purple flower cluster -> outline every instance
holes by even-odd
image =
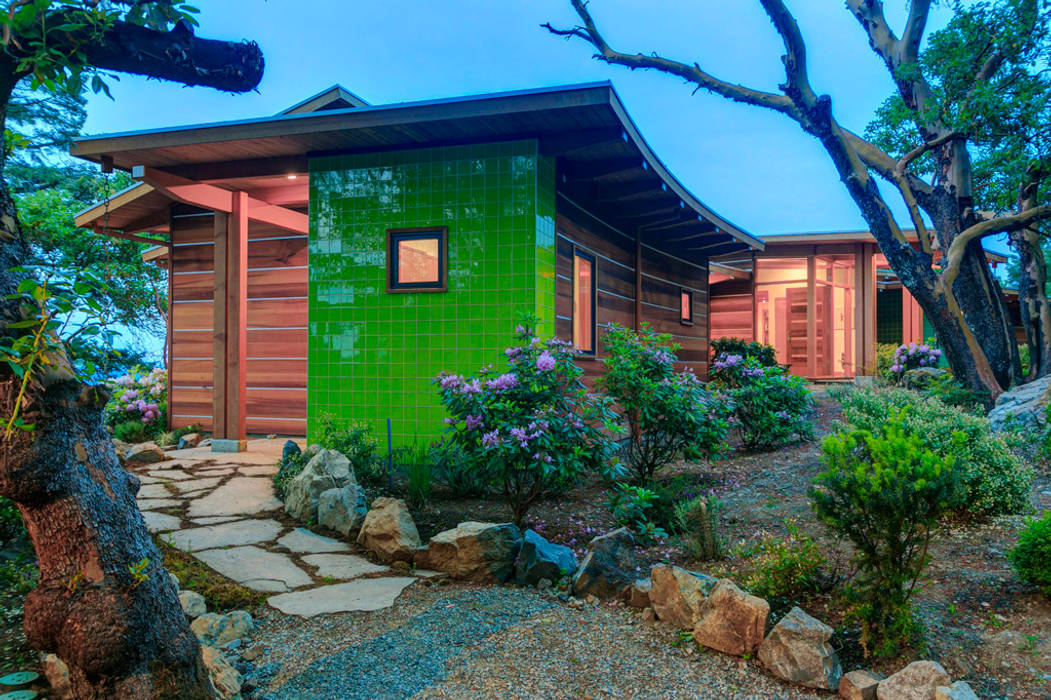
[[[547,350],[543,350],[537,359],[536,363],[536,367],[539,372],[547,372],[553,370],[556,365],[556,361],[553,355],[551,355]]]
[[[148,424],[161,417],[160,405],[166,393],[167,385],[167,373],[159,367],[145,374],[133,373],[119,377],[111,382],[111,386],[114,390],[114,397],[111,402],[109,410],[125,418],[138,419],[144,424]]]
[[[742,364],[744,360],[742,356],[738,354],[733,354],[729,355],[720,355],[712,365],[714,369],[729,369],[734,368]]]
[[[895,375],[902,375],[906,370],[922,367],[936,367],[942,355],[940,349],[932,347],[928,344],[918,344],[913,342],[899,346],[895,351],[889,371]]]
[[[518,387],[520,383],[516,375],[510,372],[502,374],[497,377],[486,382],[486,387],[490,390],[499,393],[512,390]]]

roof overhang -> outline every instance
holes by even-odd
[[[560,189],[584,201],[593,212],[623,229],[635,229],[653,243],[671,242],[686,254],[710,256],[764,248],[762,241],[733,225],[703,204],[672,175],[641,136],[609,81],[578,85],[417,102],[290,113],[264,118],[77,138],[70,151],[74,156],[129,171],[140,165],[184,178],[221,185],[238,179],[306,175],[310,157],[471,143],[537,139],[541,154],[558,158]]]

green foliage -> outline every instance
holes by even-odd
[[[658,538],[666,537],[667,533],[650,519],[649,512],[660,496],[654,491],[640,486],[635,486],[622,483],[615,483],[612,491],[608,495],[606,506],[610,511],[616,523],[632,530],[642,542],[650,542]]]
[[[171,431],[166,431],[156,434],[153,439],[157,445],[162,447],[176,445],[183,436],[193,433],[203,433],[203,428],[197,424],[177,428]]]
[[[116,439],[124,442],[133,444],[148,441],[147,427],[138,420],[131,420],[118,423],[113,426],[113,434]]]
[[[310,444],[318,444],[323,448],[337,451],[348,458],[358,481],[365,485],[376,486],[385,483],[387,479],[386,466],[377,457],[378,444],[367,425],[363,423],[342,421],[329,414],[323,414],[311,431],[313,436]]]
[[[747,341],[741,338],[728,337],[711,340],[712,359],[717,358],[721,355],[738,355],[747,360],[755,360],[756,364],[764,367],[777,365],[776,350],[773,346],[763,344],[756,341]]]
[[[876,359],[875,376],[886,379],[890,379],[890,368],[894,362],[894,356],[895,352],[899,346],[892,343],[878,343],[876,346]]]
[[[713,560],[720,557],[724,544],[723,538],[719,536],[718,515],[721,504],[714,494],[707,494],[679,502],[674,508],[675,524],[683,546],[691,557],[707,561]]]
[[[985,415],[984,405],[988,397],[988,392],[982,392],[970,388],[955,379],[949,372],[931,377],[922,391],[925,395],[938,398],[944,403],[978,415]]]
[[[0,496],[0,541],[5,543],[21,535],[25,530],[20,514],[13,501]]]
[[[568,342],[557,339],[543,340],[535,336],[528,322],[515,328],[516,343],[505,351],[509,369],[500,375],[485,367],[474,378],[442,373],[435,380],[441,401],[449,415],[443,450],[459,450],[486,482],[498,485],[511,511],[514,522],[520,526],[532,503],[545,491],[577,482],[587,470],[606,471],[616,443],[611,439],[617,428],[606,398],[589,394],[579,378],[583,371],[573,363],[576,353]]]
[[[433,481],[446,489],[456,498],[480,498],[489,495],[492,489],[488,480],[491,475],[486,471],[476,469],[469,456],[461,449],[454,445],[440,445],[431,449],[431,458],[433,465]]]
[[[883,425],[906,409],[901,420],[907,431],[918,436],[925,448],[943,457],[951,458],[961,481],[963,496],[960,509],[974,516],[989,516],[1022,512],[1030,508],[1031,469],[1011,451],[1005,436],[993,432],[986,418],[948,405],[936,397],[924,396],[908,390],[892,388],[875,390],[855,388],[830,392],[843,405],[843,419],[853,428],[880,434]],[[960,432],[966,437],[961,442],[955,438]]]
[[[431,460],[430,450],[426,446],[414,443],[413,445],[396,450],[393,457],[396,467],[404,476],[408,502],[414,507],[419,508],[426,504],[430,497],[433,485],[433,464]]]
[[[39,566],[27,556],[21,555],[12,559],[0,558],[0,590],[5,595],[25,595],[35,588],[39,579]]]
[[[606,370],[596,383],[621,407],[629,438],[623,452],[628,469],[639,483],[651,482],[656,471],[678,458],[692,460],[711,456],[723,447],[728,426],[728,410],[724,402],[705,390],[691,370],[675,371],[677,344],[670,343],[671,335],[655,333],[646,323],[638,332],[611,323],[603,339],[607,356],[603,361]]]
[[[900,413],[891,415],[879,435],[860,430],[830,435],[822,443],[822,460],[826,469],[816,476],[809,493],[815,513],[833,535],[852,541],[859,573],[849,592],[852,599],[851,616],[862,624],[862,644],[867,653],[888,656],[900,653],[901,645],[915,642],[919,631],[912,617],[911,599],[921,575],[930,558],[928,548],[939,520],[956,506],[961,496],[951,456],[942,456],[927,448],[919,435],[908,430]],[[952,441],[961,443],[966,439],[963,433],[955,433]]]
[[[719,355],[712,365],[713,385],[725,390],[733,407],[735,422],[744,445],[750,449],[769,449],[800,440],[813,439],[811,416],[813,409],[813,399],[804,379],[789,374],[780,366],[760,366],[755,360],[736,355]]]
[[[144,367],[134,367],[126,374],[107,382],[112,395],[105,408],[106,423],[114,426],[134,420],[140,422],[144,429],[144,435],[149,438],[165,430],[167,423],[167,372],[161,368],[148,369]]]
[[[272,479],[275,493],[279,499],[284,500],[288,484],[302,471],[309,459],[310,455],[306,452],[296,452],[283,457],[277,462],[278,470]]]
[[[1045,510],[1041,518],[1037,519],[1033,518],[1029,519],[1026,526],[1019,535],[1018,543],[1007,554],[1012,565],[1022,579],[1038,587],[1045,596],[1051,597],[1051,510]]]
[[[819,591],[826,575],[827,561],[814,540],[800,532],[796,523],[787,520],[788,537],[779,537],[770,533],[764,533],[757,543],[737,548],[732,553],[746,563],[740,583],[750,592],[766,599],[777,609],[787,608],[799,602],[800,598]]]

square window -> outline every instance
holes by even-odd
[[[387,267],[386,284],[388,292],[445,292],[447,288],[448,233],[446,227],[430,227],[432,228],[387,229],[386,269]]]
[[[693,291],[682,289],[680,291],[680,322],[684,325],[693,325]]]

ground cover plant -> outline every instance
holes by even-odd
[[[725,543],[719,531],[719,520],[720,502],[714,494],[709,493],[679,502],[674,509],[676,530],[684,548],[690,556],[706,561],[716,559],[721,556]]]
[[[785,520],[787,534],[782,537],[769,532],[762,532],[756,541],[736,547],[731,555],[743,562],[739,582],[753,594],[767,599],[775,611],[785,611],[819,590],[829,582],[828,562],[815,540],[801,532],[795,520]]]
[[[627,468],[636,482],[642,484],[650,482],[658,470],[676,459],[694,460],[709,457],[725,445],[729,413],[726,402],[705,389],[691,370],[675,371],[677,344],[671,343],[671,335],[655,333],[646,323],[638,331],[611,324],[603,338],[606,354],[603,374],[595,383],[619,406],[626,428],[627,437],[622,453]]]

